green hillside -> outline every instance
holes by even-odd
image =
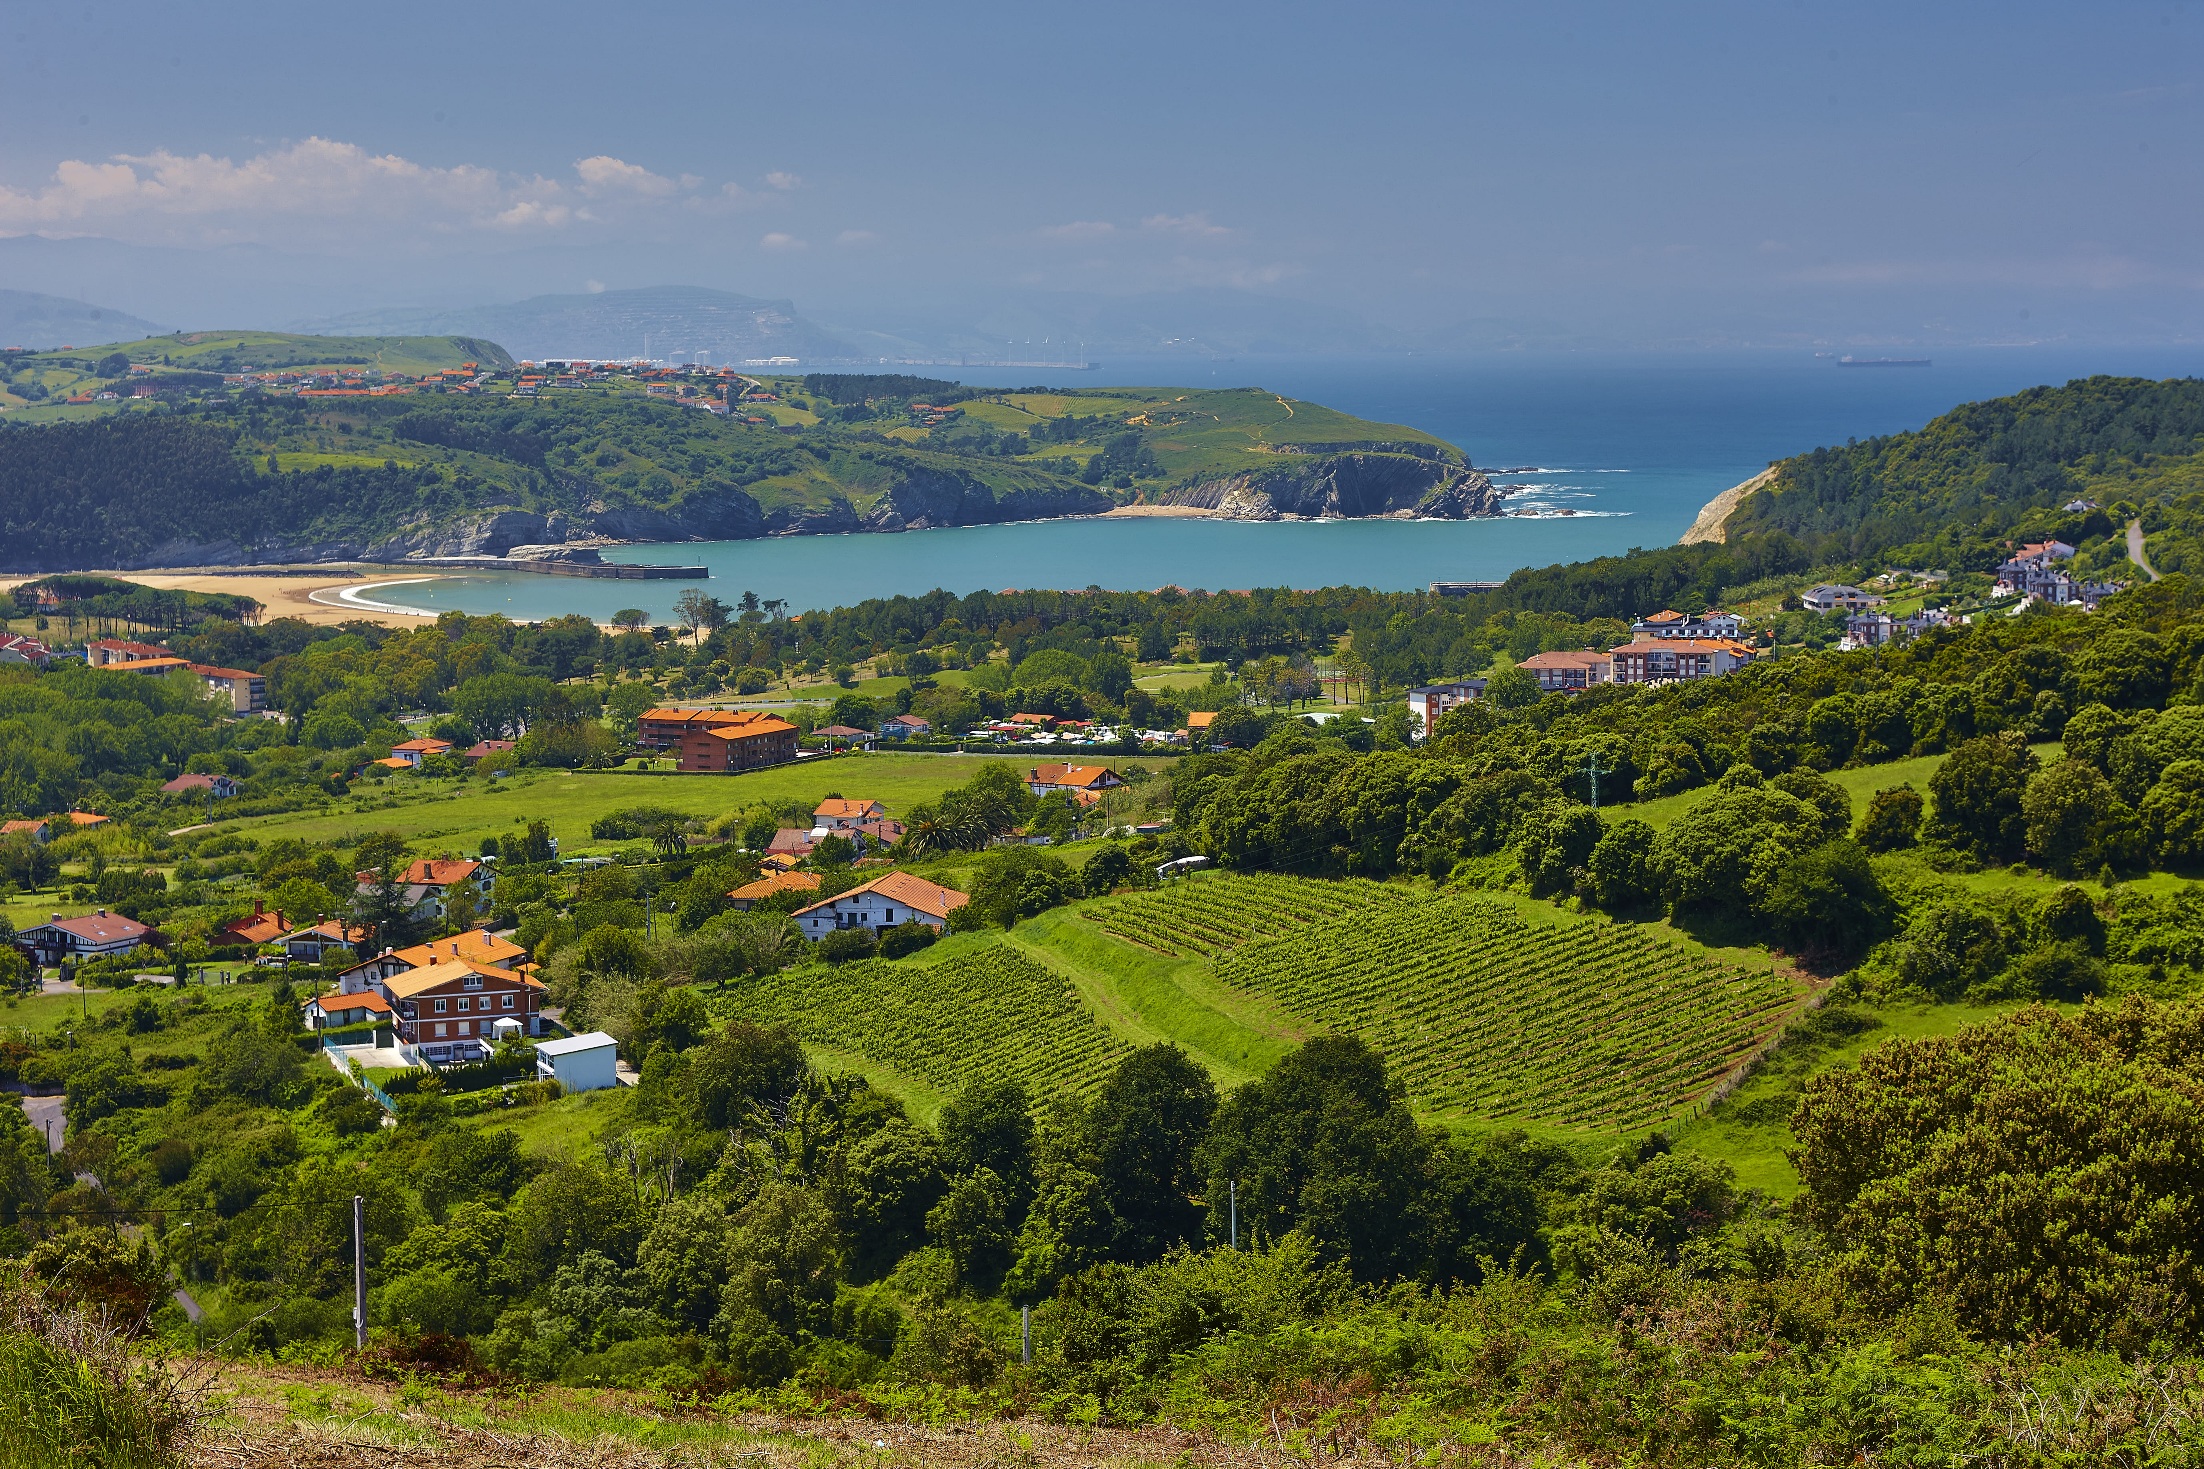
[[[5,354],[9,381],[0,401],[10,407],[29,402],[18,389],[35,380],[44,386],[49,396],[61,397],[105,382],[96,372],[100,364],[118,353],[139,366],[205,373],[363,371],[420,376],[475,363],[492,368],[512,367],[512,358],[496,343],[479,338],[452,336],[321,336],[258,331],[180,332],[116,343],[76,345],[35,352]]]
[[[1039,1094],[1089,1092],[1131,1046],[1176,1042],[1230,1086],[1264,1073],[1297,1042],[1322,1032],[1356,1036],[1386,1056],[1421,1114],[1451,1124],[1528,1126],[1570,1135],[1633,1136],[1682,1116],[1747,1060],[1806,999],[1807,989],[1764,968],[1749,971],[1668,934],[1581,918],[1535,900],[1443,895],[1423,887],[1220,873],[1055,914],[1000,937],[959,938],[912,959],[803,967],[737,981],[714,1003],[731,1018],[789,1026],[825,1062],[853,1066],[927,1115],[971,1082],[1014,1078]]]
[[[1371,422],[1260,390],[1105,389],[1083,394],[981,393],[949,382],[900,376],[755,378],[633,369],[519,370],[491,345],[466,338],[328,338],[198,334],[91,352],[16,354],[0,358],[1,426],[50,430],[0,435],[0,565],[30,571],[141,565],[154,547],[210,545],[202,559],[243,561],[503,550],[511,544],[592,536],[634,541],[743,538],[786,531],[892,530],[1101,512],[1123,503],[1198,494],[1202,485],[1239,484],[1255,512],[1383,513],[1461,489],[1458,513],[1486,513],[1490,491],[1456,449],[1414,429]],[[410,380],[464,359],[493,370],[465,383]],[[226,385],[218,375],[251,368],[263,381]]]
[[[1745,498],[1724,524],[1730,540],[1780,532],[1814,547],[1819,559],[1985,571],[2003,558],[2007,541],[2059,538],[2097,552],[2082,558],[2084,568],[2101,569],[2125,559],[2125,544],[2113,542],[2128,520],[2140,514],[2149,533],[2176,531],[2192,542],[2204,502],[2204,380],[2151,380],[2101,376],[1960,406],[1918,430],[1814,450],[1777,463],[1771,484]],[[2195,553],[2168,546],[2167,560],[2186,570]]]

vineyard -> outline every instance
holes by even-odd
[[[1190,954],[1213,957],[1254,940],[1285,936],[1321,922],[1427,903],[1432,895],[1403,887],[1356,880],[1331,882],[1255,873],[1206,876],[1088,907],[1083,915],[1112,936],[1173,956]]]
[[[1534,924],[1504,903],[1386,886],[1232,875],[1187,883],[1088,907],[1085,917],[1115,936],[1165,952],[1211,956],[1218,980],[1323,1030],[1358,1035],[1382,1053],[1423,1110],[1618,1133],[1656,1125],[1694,1101],[1768,1037],[1803,996],[1796,986],[1775,976],[1724,966],[1636,928],[1587,919]]]
[[[934,963],[871,960],[835,966],[816,964],[736,981],[713,1005],[729,1018],[785,1026],[805,1042],[834,1048],[890,1068],[945,1096],[974,1079],[1018,1078],[1038,1096],[1060,1090],[1083,1091],[1098,1082],[1126,1048],[1099,1025],[1060,976],[1005,945],[995,944]]]

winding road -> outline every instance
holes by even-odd
[[[2159,574],[2150,565],[2145,555],[2143,529],[2139,517],[2130,521],[2127,528],[2127,558],[2142,570],[2151,582],[2159,579]]]

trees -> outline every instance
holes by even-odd
[[[1782,868],[1757,910],[1773,927],[1776,936],[1793,951],[1813,955],[1850,955],[1859,953],[1887,933],[1897,906],[1875,873],[1862,846],[1840,837],[1794,859]]]
[[[1931,832],[1941,840],[1990,861],[2009,861],[2024,849],[2027,822],[2021,804],[2027,785],[2039,762],[2018,735],[2011,732],[1968,740],[1957,747],[1929,780],[1933,812]]]
[[[1519,863],[1534,893],[1542,895],[1572,890],[1606,831],[1596,812],[1587,807],[1565,802],[1547,802],[1529,811],[1523,818],[1517,845]]]
[[[1855,839],[1869,852],[1884,853],[1912,846],[1917,839],[1925,805],[1920,794],[1907,785],[1878,791],[1872,797],[1855,833]]]
[[[2204,760],[2180,760],[2166,767],[2158,782],[2143,799],[2138,813],[2154,865],[2188,870],[2204,863]]]
[[[2093,872],[2107,865],[2124,868],[2134,865],[2144,853],[2134,816],[2109,783],[2094,767],[2080,761],[2062,758],[2034,774],[2025,785],[2021,803],[2027,849],[2048,871],[2064,876]]]
[[[2198,1069],[2204,1010],[2193,1002],[2163,1004],[2132,997],[2068,1017],[2037,1006],[2012,1012],[1947,1039],[1891,1041],[1809,1082],[1794,1121],[1803,1216],[1829,1239],[1836,1278],[1863,1306],[1888,1311],[1923,1298],[1947,1302],[1965,1329],[1996,1340],[2046,1335],[2076,1346],[2193,1337],[2204,1327],[2204,1211],[2192,1159],[2204,1148],[2204,1080]]]
[[[1193,1200],[1202,1182],[1195,1156],[1217,1107],[1217,1093],[1208,1073],[1175,1045],[1159,1044],[1135,1051],[1122,1062],[1097,1093],[1089,1109],[1085,1141],[1095,1160],[1114,1255],[1129,1260],[1154,1259],[1170,1246],[1200,1237],[1200,1213]]]
[[[715,634],[727,625],[732,616],[732,610],[718,598],[695,588],[685,589],[675,600],[676,625],[689,629],[695,642],[700,644],[703,637]]]
[[[1609,911],[1622,912],[1659,902],[1659,877],[1652,859],[1656,835],[1650,824],[1632,817],[1613,824],[1597,842],[1585,863],[1594,901]]]
[[[455,713],[474,729],[479,738],[518,739],[552,702],[555,686],[546,678],[501,672],[477,675],[462,682],[451,692],[450,702]]]

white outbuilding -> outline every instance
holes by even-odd
[[[566,1038],[537,1042],[536,1047],[538,1079],[557,1079],[565,1091],[571,1093],[617,1086],[617,1044],[614,1038],[602,1032],[590,1032]]]

